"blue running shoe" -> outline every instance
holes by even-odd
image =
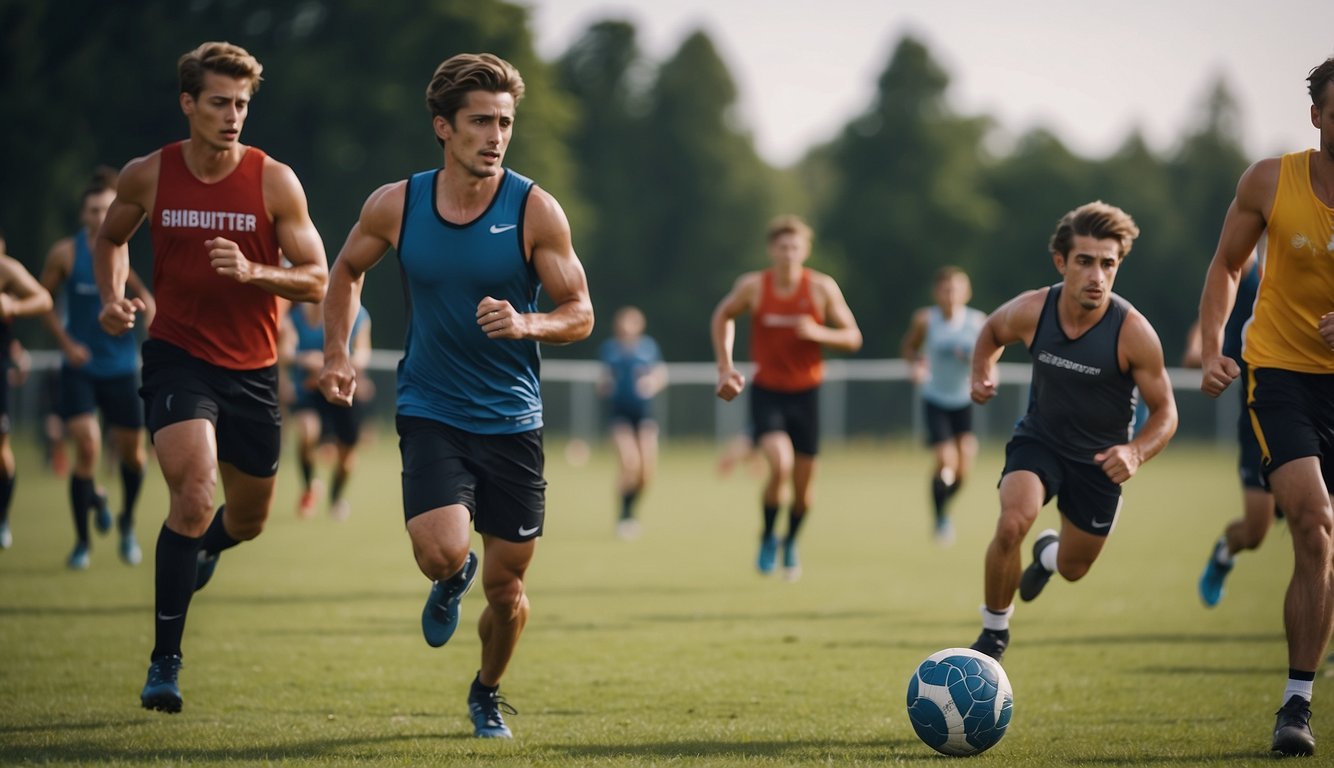
[[[88,542],[77,542],[67,561],[67,567],[72,570],[85,570],[89,568],[90,564],[90,551]]]
[[[1216,555],[1217,547],[1211,552],[1198,584],[1200,597],[1206,607],[1214,607],[1219,603],[1224,592],[1224,580],[1233,568],[1233,564],[1222,565],[1218,561]]]
[[[783,542],[782,553],[782,560],[784,571],[783,576],[786,581],[794,582],[800,579],[802,571],[798,554],[796,541],[787,540]]]
[[[460,572],[447,580],[434,582],[422,614],[422,628],[425,641],[432,647],[440,647],[447,643],[456,630],[459,619],[459,605],[463,597],[470,589],[475,578],[479,560],[471,550]]]
[[[12,534],[7,520],[0,522],[0,550],[8,549],[12,547]]]
[[[133,527],[126,525],[122,522],[119,526],[120,532],[120,543],[119,550],[122,561],[126,564],[132,566],[138,565],[142,560],[142,552],[137,540]],[[195,581],[198,585],[198,568]]]
[[[762,540],[757,559],[757,567],[760,573],[766,575],[771,573],[775,570],[779,542],[776,536],[769,535],[762,538]]]
[[[211,579],[216,569],[220,553],[216,553],[210,554],[201,549],[197,554],[197,558],[196,579],[194,589],[196,592],[202,590]]]
[[[108,533],[112,526],[112,517],[108,503],[108,499],[105,493],[96,493],[94,498],[95,510],[95,526],[98,533],[104,535]]]
[[[141,704],[146,709],[161,711],[169,713],[177,713],[181,711],[183,700],[177,683],[178,673],[182,665],[182,657],[173,655],[163,657],[152,662],[148,670],[146,683],[141,693]]]
[[[517,711],[496,691],[489,691],[475,684],[471,688],[468,700],[469,713],[475,729],[475,736],[479,738],[512,738],[512,733],[504,721],[502,714],[517,715]]]

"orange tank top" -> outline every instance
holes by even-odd
[[[165,146],[160,152],[160,168],[151,227],[154,259],[152,288],[158,308],[148,336],[176,345],[192,355],[217,366],[235,370],[253,370],[275,364],[278,316],[276,296],[264,290],[218,275],[211,266],[205,241],[220,236],[236,242],[244,256],[252,262],[276,267],[281,259],[275,228],[266,208],[261,184],[266,153],[249,146],[236,169],[219,182],[205,183],[193,175],[185,164],[181,142]]]
[[[797,288],[789,296],[778,296],[774,290],[772,270],[762,272],[762,286],[760,300],[751,322],[751,354],[756,367],[753,383],[766,389],[781,392],[800,392],[814,388],[822,382],[824,368],[820,344],[814,341],[798,339],[794,332],[800,317],[810,317],[823,325],[824,319],[811,298],[810,269],[803,269]]]
[[[1252,319],[1245,332],[1243,357],[1252,368],[1274,368],[1299,372],[1325,374],[1334,373],[1334,355],[1317,330],[1320,317],[1334,308],[1334,209],[1326,205],[1315,195],[1310,179],[1310,154],[1314,149],[1282,156],[1274,203],[1268,217],[1265,262]]]

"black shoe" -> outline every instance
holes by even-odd
[[[995,630],[983,629],[977,640],[969,648],[987,655],[1000,663],[1009,642],[1010,636],[1009,630]]]
[[[1294,694],[1276,713],[1277,717],[1272,742],[1271,751],[1278,752],[1285,756],[1309,756],[1315,753],[1315,741],[1309,725],[1311,714],[1308,701]]]
[[[146,709],[155,710],[171,713],[181,712],[183,702],[178,683],[178,674],[182,664],[181,656],[172,655],[160,658],[152,662],[148,670],[146,683],[141,693],[141,704]]]
[[[1020,598],[1026,602],[1035,599],[1042,591],[1052,575],[1041,563],[1041,553],[1049,546],[1056,543],[1059,537],[1055,530],[1047,529],[1040,534],[1033,546],[1033,561],[1024,571],[1022,575],[1019,590]]]

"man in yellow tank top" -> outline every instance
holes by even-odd
[[[1252,321],[1245,334],[1243,356],[1249,370],[1246,383],[1251,422],[1261,449],[1265,475],[1278,506],[1287,514],[1294,547],[1294,568],[1284,606],[1290,673],[1277,716],[1271,749],[1286,755],[1313,755],[1316,743],[1309,726],[1313,679],[1334,627],[1334,443],[1334,57],[1310,71],[1311,123],[1319,132],[1319,148],[1258,161],[1242,175],[1224,223],[1217,250],[1208,271],[1200,306],[1204,392],[1216,398],[1239,374],[1239,365],[1221,353],[1223,331],[1247,259],[1262,233],[1267,237],[1268,253]]]

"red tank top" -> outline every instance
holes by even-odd
[[[267,291],[218,275],[211,266],[205,241],[220,236],[235,241],[248,261],[276,267],[281,259],[275,228],[266,210],[261,183],[266,154],[249,146],[236,169],[219,182],[205,183],[193,175],[185,164],[181,142],[165,146],[160,152],[160,168],[151,227],[154,258],[152,287],[158,310],[149,330],[149,337],[168,342],[211,364],[234,370],[251,370],[271,366],[276,360],[278,313],[276,297]]]
[[[774,290],[771,270],[762,272],[761,296],[751,324],[751,355],[756,367],[753,383],[766,389],[782,392],[801,392],[818,386],[823,380],[823,362],[820,344],[814,341],[797,339],[794,328],[801,317],[809,316],[822,325],[824,320],[811,298],[809,269],[803,269],[797,288],[790,296],[779,297]]]

